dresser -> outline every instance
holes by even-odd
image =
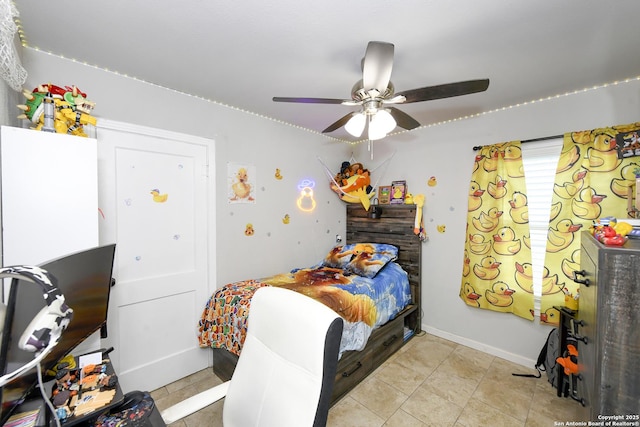
[[[640,411],[640,240],[630,240],[622,247],[606,246],[598,242],[590,233],[585,231],[581,236],[581,268],[576,281],[580,283],[580,302],[577,320],[579,327],[577,335],[579,364],[581,368],[578,384],[578,393],[584,404],[584,420],[600,421],[603,415],[622,416],[621,420],[637,422]]]

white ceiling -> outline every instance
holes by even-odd
[[[300,0],[82,0],[15,0],[26,46],[134,77],[148,82],[319,132],[342,116],[359,108],[341,105],[274,103],[273,96],[292,97],[350,98],[352,85],[362,77],[360,63],[369,40],[392,42],[396,46],[392,80],[397,91],[466,80],[490,78],[488,91],[454,98],[395,106],[418,120],[423,126],[640,76],[640,0],[329,0],[312,2]],[[341,129],[328,135],[353,140]],[[52,82],[65,86],[74,82]],[[91,97],[91,88],[82,88]]]

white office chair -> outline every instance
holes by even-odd
[[[183,401],[161,412],[162,417],[168,425],[225,397],[223,409],[223,424],[227,427],[271,426],[280,427],[326,426],[331,395],[337,366],[339,347],[343,326],[342,318],[323,304],[294,291],[269,286],[258,289],[251,300],[246,339],[237,365],[231,380]]]

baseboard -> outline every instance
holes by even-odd
[[[459,336],[431,327],[423,327],[423,330],[432,335],[457,343],[512,362],[533,370],[536,361],[522,356],[507,352],[501,349],[490,346],[483,343]]]

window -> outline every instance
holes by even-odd
[[[558,161],[563,143],[562,136],[548,140],[522,144],[522,154],[527,191],[527,199],[529,215],[529,221],[533,271],[534,275],[534,308],[537,316],[540,311],[540,303],[542,286],[541,281],[543,273],[550,216],[550,210],[553,192],[553,187]]]

